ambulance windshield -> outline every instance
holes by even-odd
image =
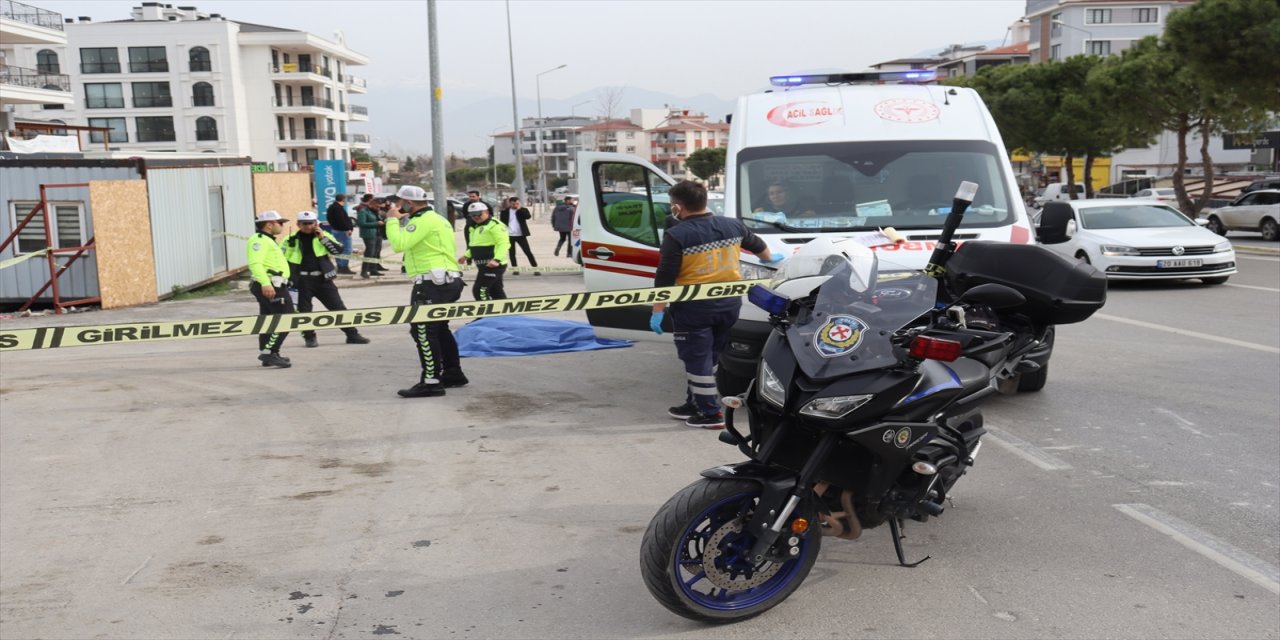
[[[783,233],[875,230],[889,225],[899,230],[940,229],[950,208],[957,183],[968,181],[991,187],[982,189],[961,223],[963,228],[1004,226],[1014,222],[1008,187],[996,146],[980,141],[891,141],[887,142],[850,142],[747,148],[738,154],[738,216],[757,233]]]

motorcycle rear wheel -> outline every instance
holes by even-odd
[[[813,524],[805,534],[799,534],[799,555],[781,564],[766,562],[757,565],[744,558],[756,539],[741,530],[759,500],[761,485],[750,481],[703,478],[682,490],[665,503],[655,515],[644,536],[641,552],[641,573],[650,592],[664,607],[681,616],[702,622],[725,623],[740,621],[760,614],[782,602],[796,590],[807,576],[816,560],[821,542],[820,530],[809,513],[801,513]]]

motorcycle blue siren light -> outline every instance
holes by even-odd
[[[910,357],[917,359],[929,359],[947,362],[955,361],[962,353],[962,344],[956,341],[918,336],[912,342],[910,348]]]
[[[790,299],[775,292],[768,288],[761,285],[753,285],[748,291],[747,298],[751,303],[773,315],[781,315],[785,312],[790,301]]]

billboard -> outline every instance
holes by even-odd
[[[317,160],[313,162],[314,174],[314,188],[319,219],[323,223],[327,222],[326,208],[334,202],[335,195],[346,193],[346,176],[345,163],[340,160]]]

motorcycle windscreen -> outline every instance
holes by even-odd
[[[938,281],[917,270],[887,270],[893,267],[882,262],[868,282],[855,275],[847,262],[841,261],[832,267],[831,277],[820,286],[812,312],[802,311],[788,331],[789,343],[801,369],[810,379],[821,380],[895,365],[900,361],[890,340],[894,332],[916,320],[934,307],[937,296]]]

